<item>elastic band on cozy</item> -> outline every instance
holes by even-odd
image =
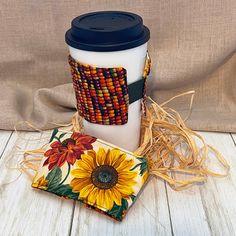
[[[131,104],[136,101],[143,98],[144,94],[145,79],[141,79],[137,81],[129,85],[128,84],[129,98],[129,104]]]

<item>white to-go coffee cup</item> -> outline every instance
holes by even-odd
[[[143,25],[142,17],[129,12],[111,11],[103,11],[101,12],[94,12],[85,14],[75,18],[72,22],[72,26],[66,33],[66,41],[69,47],[70,56],[78,62],[101,68],[113,68],[122,67],[126,69],[127,75],[127,85],[131,84],[136,81],[142,79],[145,63],[147,51],[147,43],[150,37],[149,29]],[[140,139],[141,113],[141,100],[139,99],[128,106],[128,123],[121,125],[104,125],[93,123],[83,119],[84,133],[94,136],[128,150],[133,151],[138,148]]]

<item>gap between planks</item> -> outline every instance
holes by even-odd
[[[200,185],[191,187],[191,188],[183,191],[177,192],[167,187],[167,195],[170,208],[170,216],[172,220],[173,228],[173,234],[181,236],[184,235],[195,235],[193,236],[202,235],[236,235],[236,228],[234,223],[236,220],[236,202],[232,199],[236,199],[236,176],[233,170],[236,169],[236,151],[235,140],[236,136],[234,136],[234,143],[230,134],[207,132],[199,132],[205,138],[206,142],[212,145],[222,153],[231,166],[231,172],[230,176],[223,178],[209,177],[207,183]],[[212,167],[212,169],[221,171],[221,167],[218,170],[215,160],[209,160],[208,165]]]
[[[0,195],[1,202],[0,207],[1,214],[0,215],[0,231],[2,235],[32,235],[36,236],[47,235],[69,235],[70,226],[72,221],[73,207],[73,201],[66,200],[49,193],[43,192],[39,190],[35,190],[31,188],[31,181],[23,174],[18,180],[1,188]],[[37,148],[49,140],[51,133],[49,135],[45,131],[42,138],[39,133],[31,132],[19,132],[20,138],[14,131],[12,135],[4,149],[0,167],[0,180],[5,183],[9,178],[14,179],[16,175],[14,171],[4,168],[4,161],[12,154],[14,154],[14,150],[16,146],[20,146],[22,150],[26,150]],[[34,141],[35,137],[39,140]]]
[[[230,135],[235,145],[236,148],[236,134],[234,133],[230,133]]]
[[[128,214],[127,218],[121,223],[114,223],[109,219],[83,207],[78,203],[73,202],[73,206],[70,216],[70,223],[68,228],[64,226],[66,222],[62,222],[63,216],[55,220],[51,219],[51,224],[56,225],[56,230],[49,227],[48,232],[65,232],[67,235],[78,235],[79,231],[83,235],[100,234],[96,230],[101,229],[101,236],[104,232],[108,236],[110,232],[114,235],[131,235],[130,224],[134,224],[132,228],[137,235],[144,235],[141,233],[151,233],[161,235],[183,235],[184,232],[187,235],[211,235],[209,234],[220,235],[222,234],[227,235],[235,235],[235,228],[232,223],[235,219],[236,212],[236,208],[235,204],[231,204],[231,209],[227,209],[227,201],[222,202],[224,199],[229,201],[229,196],[223,191],[218,190],[228,186],[233,199],[236,198],[236,195],[232,187],[235,183],[235,174],[230,178],[221,179],[210,177],[209,182],[201,186],[194,186],[192,189],[181,192],[177,192],[173,191],[161,181],[156,179],[150,183],[150,187],[146,187],[140,197],[141,202],[137,201]],[[228,160],[233,168],[235,165],[235,161],[233,158],[236,153],[236,134],[200,133],[206,137],[208,142],[216,147]],[[0,130],[0,139],[1,143],[0,148],[3,158],[11,145],[11,140],[15,135],[11,132],[2,139]],[[22,232],[27,232],[27,226],[25,230],[21,227],[26,222],[20,222],[18,231],[15,225],[11,232],[18,234]],[[145,205],[152,215],[152,218],[141,205]],[[61,199],[53,196],[53,204]],[[215,195],[214,204],[209,205],[210,202]],[[65,200],[69,202],[68,207],[72,202],[68,200]],[[180,207],[176,207],[176,201]],[[34,235],[38,235],[38,232],[34,232]],[[219,213],[216,207],[219,206]],[[48,198],[48,194],[43,201]],[[64,228],[68,229],[67,233]],[[217,217],[213,217],[215,213]]]
[[[11,137],[13,133],[13,131],[6,131],[0,130],[0,160],[6,148]]]

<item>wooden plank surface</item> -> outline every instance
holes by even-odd
[[[116,222],[91,210],[83,208],[79,203],[76,203],[73,222],[72,227],[72,236],[81,235],[94,235],[98,236],[107,235],[145,235],[149,236],[154,235],[171,235],[171,228],[167,201],[165,187],[163,182],[159,181],[157,183],[156,179],[152,179],[147,185],[144,190],[141,194],[139,198],[132,207],[125,218],[121,223]]]
[[[236,218],[236,172],[234,171],[236,168],[236,149],[233,140],[229,134],[209,133],[202,133],[200,134],[206,139],[207,143],[211,144],[221,152],[231,166],[231,172],[230,176],[223,178],[210,177],[207,183],[199,186],[195,186],[190,189],[179,192],[173,191],[168,186],[168,197],[170,208],[170,214],[173,226],[173,231],[174,235],[219,235],[229,236],[236,235],[236,224],[235,226]],[[217,168],[216,159],[210,159],[208,165],[211,169],[220,171],[222,169]]]
[[[31,181],[23,174],[17,181],[0,188],[0,231],[0,235],[8,236],[9,235],[54,235],[69,235],[73,209],[73,201],[64,200],[58,197],[48,193],[31,189]],[[19,172],[5,167],[5,164],[8,158],[11,158],[10,165],[15,165],[17,158],[23,158],[16,154],[17,151],[16,146],[20,147],[25,150],[37,148],[48,139],[32,141],[28,141],[36,138],[40,138],[40,134],[28,132],[28,133],[20,132],[21,138],[17,137],[16,133],[13,134],[5,150],[1,159],[0,172],[0,184],[15,180]],[[41,137],[42,138],[48,137],[48,133],[45,133],[45,136]]]
[[[225,178],[210,178],[206,185],[204,185],[201,189],[202,204],[203,204],[211,231],[213,235],[229,235],[231,236],[236,235],[236,177],[236,148],[234,142],[229,134],[210,133],[206,133],[204,136],[207,142],[211,144],[217,148],[223,155],[228,162],[230,166],[231,170],[229,176]],[[215,170],[219,170],[214,159],[211,159],[209,164]]]
[[[107,217],[83,207],[80,203],[62,199],[49,193],[39,191],[31,188],[29,179],[23,174],[19,180],[0,188],[0,229],[1,235],[50,235],[81,235],[85,236],[96,235],[133,235],[138,236],[146,235],[150,236],[155,235],[222,235],[226,236],[236,235],[236,171],[236,135],[213,133],[201,133],[205,138],[207,142],[211,144],[221,152],[230,164],[231,168],[231,173],[229,177],[223,178],[210,177],[207,183],[203,185],[195,186],[190,189],[179,192],[173,191],[162,180],[152,179],[147,185],[134,205],[130,210],[123,222],[119,223],[115,222]],[[20,132],[20,139],[14,131],[14,133],[6,131],[0,131],[0,154],[2,154],[0,161],[0,184],[14,180],[17,176],[19,172],[5,168],[6,159],[13,158],[10,162],[10,166],[15,164],[20,157],[17,152],[16,146],[21,147],[21,150],[36,148],[45,143],[50,135],[50,132],[46,132],[42,135],[38,133],[30,132]],[[216,170],[222,170],[217,167],[215,159],[210,159],[209,166]],[[34,141],[28,141],[33,139],[38,139]]]

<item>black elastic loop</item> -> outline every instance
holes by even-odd
[[[130,104],[142,98],[143,98],[144,84],[145,80],[143,78],[133,83],[128,85],[129,102],[129,104]]]

